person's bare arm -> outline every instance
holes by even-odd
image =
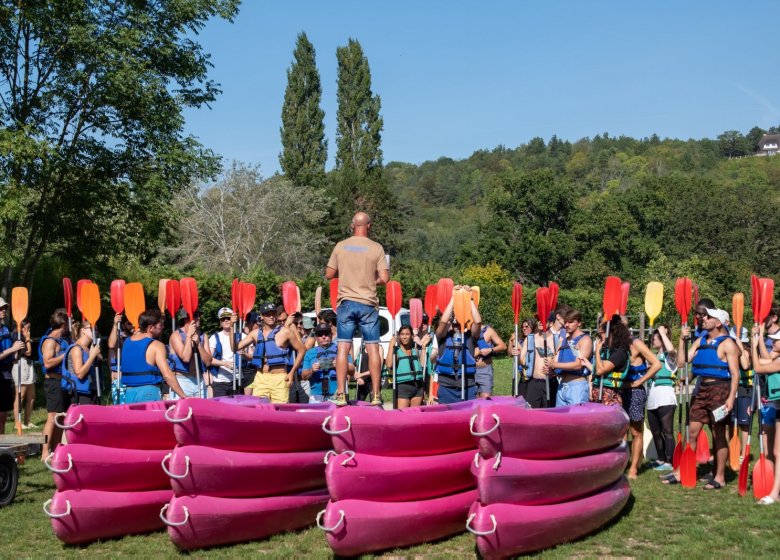
[[[57,355],[57,350],[59,346],[55,340],[49,338],[44,341],[42,352],[42,359],[45,369],[49,370],[61,366],[64,356],[64,354]]]
[[[661,364],[657,357],[641,339],[635,339],[632,343],[632,345],[644,359],[648,366],[646,373],[640,378],[634,381],[631,385],[636,388],[642,385],[646,381],[654,377],[657,372],[661,370]]]
[[[159,341],[153,341],[149,346],[147,353],[147,363],[151,362],[155,364],[160,371],[165,381],[172,391],[182,399],[186,397],[175,375],[168,364],[167,355],[167,351],[164,345]]]

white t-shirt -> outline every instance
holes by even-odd
[[[647,404],[647,409],[654,410],[664,406],[673,406],[677,404],[675,389],[673,386],[657,386],[650,379],[650,389],[648,393]],[[664,353],[659,353],[657,357],[664,362],[665,367],[673,373],[677,371],[677,367],[676,363],[669,363]]]
[[[216,337],[219,336],[222,348],[221,360],[232,363],[234,355],[229,334],[222,331],[209,336],[209,344],[212,356],[215,354],[217,345]],[[232,383],[233,379],[233,367],[220,366],[217,372],[213,377],[213,382],[222,383]],[[247,336],[241,332],[241,338],[242,340]]]

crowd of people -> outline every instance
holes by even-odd
[[[672,467],[675,446],[674,419],[681,423],[683,394],[690,385],[690,443],[695,448],[700,430],[709,425],[712,435],[712,472],[702,479],[705,489],[716,490],[725,486],[729,431],[736,424],[744,454],[753,413],[759,417],[770,459],[780,447],[774,403],[780,402],[780,386],[762,382],[762,394],[754,395],[754,376],[780,372],[780,307],[774,304],[765,323],[735,333],[727,312],[705,297],[694,308],[695,328],[682,327],[676,348],[667,325],[652,330],[649,345],[631,332],[626,317],[615,315],[600,323],[594,337],[584,331],[581,312],[563,304],[549,315],[543,325],[534,318],[523,318],[517,340],[512,333],[507,344],[492,326],[484,324],[477,307],[472,301],[469,320],[461,326],[453,315],[454,299],[434,317],[423,316],[419,329],[403,323],[384,350],[380,342],[376,286],[388,282],[389,270],[382,246],[368,239],[370,220],[361,212],[352,219],[353,236],[336,246],[326,269],[326,278],[339,278],[338,306],[317,314],[287,313],[283,306],[266,301],[242,323],[231,307],[218,309],[219,331],[202,333],[200,313],[178,313],[176,329],[163,345],[164,316],[158,309],[148,309],[140,315],[137,330],[123,315],[117,315],[107,342],[113,403],[130,403],[191,397],[209,398],[243,394],[265,397],[276,403],[332,402],[339,406],[347,405],[351,378],[357,398],[382,406],[381,388],[395,379],[394,405],[400,408],[490,397],[493,393],[493,357],[502,353],[515,358],[513,392],[534,408],[563,407],[592,401],[623,408],[630,419],[631,456],[628,477],[635,479],[643,460],[645,417],[649,426],[657,456],[652,468],[661,471],[664,484],[678,484],[681,474]],[[97,403],[102,355],[92,326],[85,319],[71,324],[63,308],[51,314],[50,327],[37,344],[48,413],[44,459],[61,438],[54,419],[72,404]],[[0,408],[2,417],[19,405],[16,386],[21,380],[25,427],[29,427],[35,382],[29,322],[22,325],[21,339],[5,325],[9,305],[0,298]],[[780,499],[780,472],[771,493],[760,501],[768,505]],[[352,341],[359,333],[360,347],[353,352]],[[453,292],[470,287],[456,285]]]

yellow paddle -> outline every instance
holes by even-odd
[[[663,284],[659,282],[651,282],[647,284],[645,300],[645,311],[650,321],[651,333],[656,318],[660,315],[663,305]]]

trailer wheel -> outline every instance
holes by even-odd
[[[18,482],[18,468],[14,456],[7,453],[0,453],[0,508],[12,503],[16,495]]]

